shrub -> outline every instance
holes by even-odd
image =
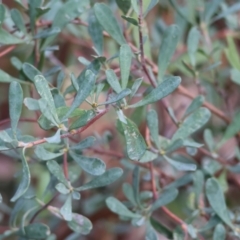
[[[112,0],[106,1],[72,0],[64,1],[16,0],[12,3],[8,0],[0,4],[0,53],[1,61],[0,80],[3,90],[9,84],[8,101],[2,90],[2,113],[6,111],[4,104],[8,102],[9,118],[5,116],[0,123],[1,172],[6,174],[7,180],[1,177],[1,239],[81,239],[121,239],[165,239],[226,239],[239,238],[239,204],[235,197],[239,189],[240,155],[239,146],[240,116],[238,110],[239,105],[240,61],[237,41],[240,4],[236,1],[204,1]],[[7,170],[17,173],[13,177]]]

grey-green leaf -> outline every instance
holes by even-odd
[[[23,102],[26,107],[30,110],[35,111],[40,109],[39,105],[38,100],[31,98],[24,98],[24,101]]]
[[[116,0],[116,2],[118,6],[122,11],[124,14],[127,14],[131,6],[131,0]]]
[[[34,223],[27,226],[26,226],[21,230],[19,230],[18,235],[19,235],[23,238],[20,239],[32,239],[34,235],[34,239],[38,240],[47,239],[47,238],[50,234],[50,231],[49,226],[46,225],[42,223]]]
[[[178,170],[181,171],[195,171],[197,167],[195,163],[188,161],[188,159],[183,158],[179,158],[175,157],[175,160],[173,157],[173,159],[165,155],[164,154],[164,159],[174,167]]]
[[[184,118],[185,117],[196,110],[202,105],[204,101],[204,97],[203,96],[199,96],[195,98],[194,98],[190,105],[189,106],[184,114]]]
[[[206,195],[210,205],[214,211],[222,220],[225,223],[231,228],[233,229],[233,225],[230,219],[227,207],[225,201],[224,195],[221,187],[218,182],[215,178],[209,178],[206,183],[206,189],[205,187]]]
[[[74,188],[76,189],[74,190],[81,191],[89,189],[101,187],[106,186],[114,182],[119,178],[122,176],[123,172],[124,171],[120,168],[113,168],[109,169],[104,173],[101,175],[96,177],[89,182],[78,188]]]
[[[11,17],[13,21],[16,26],[21,32],[26,33],[26,29],[24,21],[22,16],[19,10],[17,9],[12,9],[11,12]]]
[[[109,209],[113,212],[119,215],[131,218],[139,218],[142,216],[140,215],[132,212],[124,205],[117,199],[113,197],[108,197],[106,200],[106,204]]]
[[[137,205],[134,194],[132,185],[131,185],[128,183],[124,183],[122,187],[123,192],[125,196],[134,206]]]
[[[160,82],[162,81],[165,74],[166,70],[175,51],[179,38],[180,32],[178,26],[174,25],[172,25],[166,29],[163,36],[162,42],[160,48],[158,59],[158,66],[159,70],[158,77],[158,81]]]
[[[63,170],[62,169],[57,162],[53,160],[49,160],[48,162],[47,160],[47,166],[49,170],[59,181],[60,182],[64,184],[66,186],[68,186],[68,182],[63,173]]]
[[[213,240],[225,240],[226,238],[226,230],[223,224],[220,223],[215,227],[213,235]]]
[[[195,55],[197,51],[200,38],[200,33],[198,29],[196,28],[198,27],[192,27],[190,31],[189,32],[187,40],[188,55],[189,55],[192,66],[195,66],[196,64],[196,62]]]
[[[107,71],[106,69],[106,73],[107,81],[112,88],[116,93],[120,93],[122,90],[121,86],[120,85],[119,81],[115,73],[112,69],[108,69]]]
[[[232,137],[240,131],[240,120],[239,122],[240,116],[240,112],[238,112],[234,117],[231,123],[228,125],[223,137],[222,142],[224,142]]]
[[[111,98],[107,101],[101,104],[97,104],[100,106],[102,105],[111,104],[117,102],[121,100],[127,96],[131,94],[131,90],[127,88],[123,90],[119,93],[112,97],[109,97]]]
[[[72,197],[70,193],[67,197],[67,198],[63,206],[61,207],[60,212],[65,220],[68,221],[72,221]]]
[[[68,224],[69,228],[73,230],[74,232],[79,233],[83,235],[84,235],[88,234],[91,230],[92,228],[92,224],[90,220],[84,216],[79,214],[73,213],[72,214],[72,221],[68,222]]]
[[[151,208],[151,211],[154,211],[161,207],[166,205],[175,200],[178,194],[178,190],[175,188],[171,188],[166,190],[165,190],[162,192],[161,192],[160,196],[153,204]]]
[[[129,119],[126,118],[126,122],[128,123],[124,123],[118,120],[118,122],[121,126],[124,134],[127,147],[127,149],[128,157],[133,160],[139,160],[145,152],[147,147],[144,139],[140,133],[137,127],[134,122],[133,122]]]
[[[15,82],[11,82],[9,90],[9,113],[11,121],[11,126],[13,133],[16,139],[16,134],[18,122],[20,118],[22,110],[23,96],[23,92],[20,84],[19,83],[14,81]]]
[[[135,80],[131,88],[132,93],[131,94],[131,98],[135,95],[141,85],[141,84],[143,80],[143,78],[139,78]]]
[[[55,187],[59,193],[60,192],[62,194],[69,194],[70,192],[70,190],[62,183],[58,183]]]
[[[69,117],[72,112],[78,107],[82,104],[82,103],[89,95],[93,88],[95,83],[96,75],[90,70],[86,70],[84,82],[83,80],[79,85],[79,91],[78,91],[76,96],[68,112],[65,117]]]
[[[231,79],[233,82],[239,85],[240,85],[240,70],[239,70],[235,68],[233,69],[231,69],[230,73]]]
[[[0,4],[0,27],[3,22],[5,18],[5,8],[3,4]]]
[[[100,175],[104,173],[105,171],[106,166],[104,162],[101,160],[97,158],[93,158],[84,156],[82,155],[78,155],[72,151],[70,153],[71,156],[78,165],[85,171],[92,175]]]
[[[147,123],[150,133],[150,135],[153,141],[157,147],[160,147],[159,136],[159,130],[158,117],[157,112],[153,109],[152,109],[148,111],[147,118]]]
[[[96,140],[96,138],[92,136],[91,136],[89,137],[88,137],[81,141],[81,142],[74,145],[70,147],[70,149],[75,150],[83,150],[83,149],[91,147],[95,142]]]
[[[132,52],[130,46],[127,44],[122,44],[120,48],[120,52],[119,59],[120,63],[121,79],[121,84],[123,89],[125,89],[127,86],[130,72],[131,66],[132,56]]]
[[[97,49],[99,55],[102,55],[103,51],[103,30],[96,17],[93,12],[90,12],[88,19],[88,29],[89,35],[90,35],[93,42],[94,47]]]
[[[57,158],[58,157],[63,155],[63,152],[58,153],[54,153],[47,150],[42,146],[44,145],[37,145],[37,146],[34,151],[34,152],[39,159],[46,161]]]
[[[141,100],[138,102],[134,104],[129,106],[129,108],[134,108],[142,106],[153,103],[165,97],[171,93],[179,86],[181,82],[181,78],[180,77],[170,76],[166,78],[166,80],[161,83],[155,88],[147,95]]]
[[[54,101],[52,94],[48,85],[48,83],[46,79],[42,76],[41,75],[37,75],[34,79],[34,83],[39,94],[42,98],[43,99],[47,101],[47,105],[49,106],[49,110],[51,113],[53,117],[58,124],[60,124],[60,121],[58,117]]]
[[[34,82],[34,80],[35,76],[40,75],[41,75],[41,72],[33,66],[32,65],[28,63],[24,63],[22,67],[22,69],[25,75],[33,82]]]
[[[30,184],[31,177],[30,174],[29,165],[28,167],[27,161],[25,157],[25,149],[23,149],[21,157],[22,163],[22,178],[17,190],[13,197],[11,198],[11,202],[14,202],[18,199],[27,191]]]
[[[119,25],[111,10],[106,4],[102,3],[96,3],[94,6],[94,12],[96,16],[96,17],[103,28],[107,33],[121,45],[125,43],[126,43],[126,41],[121,30]]]
[[[24,43],[24,40],[16,37],[8,32],[2,28],[0,28],[0,44],[7,45],[19,44]]]
[[[211,112],[206,108],[199,108],[185,119],[179,128],[175,133],[172,138],[172,140],[175,140],[179,138],[185,139],[191,135],[193,133],[199,129],[205,124],[207,123],[211,116]]]
[[[87,122],[93,118],[95,116],[95,112],[92,110],[82,110],[82,112],[81,116],[80,116],[70,125],[69,130],[76,129],[81,127],[87,124]]]

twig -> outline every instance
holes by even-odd
[[[65,151],[63,157],[63,169],[64,175],[67,180],[69,180],[68,166],[68,162],[67,157],[68,156],[67,151]]]
[[[15,46],[17,45],[13,45],[7,48],[1,52],[0,53],[0,57],[2,57],[10,52],[17,47]]]
[[[35,218],[44,210],[59,196],[59,193],[57,193],[57,194],[53,196],[54,197],[50,199],[49,202],[48,202],[39,209],[33,216],[30,221],[30,224],[34,222]]]

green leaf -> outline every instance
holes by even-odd
[[[101,175],[96,177],[89,182],[78,188],[74,188],[76,189],[74,190],[81,191],[89,189],[101,187],[109,185],[114,182],[122,176],[123,172],[124,171],[120,168],[112,168],[110,169],[109,169],[104,173]]]
[[[172,235],[173,235],[172,231],[170,230],[159,222],[155,220],[155,219],[151,217],[150,220],[150,222],[154,229],[161,234],[165,236],[169,239],[173,239]]]
[[[119,81],[115,73],[112,69],[108,69],[107,71],[106,69],[106,73],[107,81],[112,88],[116,93],[120,93],[122,90],[121,86],[120,85]]]
[[[240,57],[238,53],[238,51],[234,41],[232,37],[228,36],[227,39],[228,47],[229,48],[225,49],[225,53],[229,62],[231,65],[233,67],[238,70],[240,70]]]
[[[180,138],[185,139],[202,127],[203,125],[207,123],[211,116],[211,112],[206,108],[199,108],[187,117],[180,126],[178,130],[175,133],[172,138],[172,141],[177,139]]]
[[[24,227],[22,230],[19,230],[18,235],[22,237],[24,239],[33,239],[33,237],[37,240],[47,239],[51,232],[50,231],[49,226],[46,225],[41,223],[33,223],[29,225]]]
[[[113,197],[108,197],[106,200],[106,204],[109,209],[113,212],[119,215],[131,218],[139,218],[142,216],[140,215],[132,212],[124,205],[117,199]]]
[[[40,109],[39,105],[38,100],[31,98],[24,98],[23,104],[24,102],[24,104],[28,109],[33,111],[40,110]]]
[[[96,17],[92,11],[89,13],[88,22],[88,29],[89,35],[90,35],[94,46],[97,50],[100,56],[101,55],[103,54],[103,30]]]
[[[13,134],[16,139],[16,136],[17,126],[21,115],[22,109],[23,96],[23,92],[21,86],[18,82],[12,82],[10,83],[9,92],[9,113],[11,121],[11,126],[13,133]]]
[[[106,166],[104,162],[101,160],[97,158],[93,158],[84,156],[82,155],[78,155],[72,151],[70,151],[70,154],[71,156],[78,165],[85,171],[92,175],[102,175],[105,171]]]
[[[124,14],[127,14],[131,6],[131,0],[116,0],[116,2],[118,6],[122,11]]]
[[[218,182],[215,178],[209,178],[206,183],[206,195],[210,205],[214,211],[221,219],[221,220],[231,228],[233,229],[234,228],[229,216],[228,210],[226,205],[224,195],[222,191],[222,189]]]
[[[135,166],[135,167],[132,173],[132,182],[133,194],[135,201],[138,205],[141,205],[140,197],[139,193],[140,177],[140,170],[139,166]]]
[[[149,162],[155,160],[158,156],[158,154],[156,153],[154,153],[148,150],[147,149],[141,158],[140,158],[139,162],[144,163]]]
[[[214,14],[216,12],[220,5],[223,1],[224,0],[213,0],[209,2],[204,3],[206,4],[204,14],[205,21],[206,23],[210,22],[210,21]]]
[[[176,180],[170,184],[165,187],[165,189],[174,188],[178,188],[184,186],[189,183],[193,180],[193,177],[191,173],[187,174],[186,174]]]
[[[113,96],[111,94],[109,100],[101,104],[98,104],[98,106],[109,104],[111,104],[117,102],[121,100],[127,96],[131,94],[131,90],[127,88],[123,90],[119,93]]]
[[[209,152],[214,152],[215,146],[214,137],[213,139],[212,131],[209,129],[205,129],[204,132],[204,141],[205,141],[207,145],[209,150],[211,151]]]
[[[122,127],[125,138],[127,149],[128,157],[133,160],[139,160],[145,152],[147,147],[144,139],[138,130],[137,126],[131,120],[126,118],[126,122],[128,123],[124,123],[118,120],[118,124]]]
[[[228,16],[229,15],[239,11],[240,9],[240,2],[239,4],[238,2],[234,4],[227,8],[223,12],[218,14],[218,15],[211,19],[210,25],[211,24],[216,21],[220,19]]]
[[[70,190],[67,188],[66,187],[63,183],[58,183],[55,187],[57,191],[61,193],[61,194],[65,194],[65,195],[70,193]]]
[[[72,194],[73,199],[78,200],[80,200],[81,196],[80,193],[79,193],[75,191],[73,191]]]
[[[180,171],[195,171],[197,167],[196,164],[190,161],[189,162],[187,158],[181,158],[183,157],[179,158],[175,157],[175,159],[173,159],[165,155],[164,154],[164,159],[169,163],[175,168]]]
[[[30,173],[29,167],[27,163],[27,161],[25,157],[25,149],[23,149],[21,154],[22,166],[22,178],[17,190],[13,197],[11,198],[11,202],[15,202],[18,199],[28,190],[30,183],[31,178]]]
[[[126,198],[135,206],[137,206],[137,205],[134,194],[132,185],[131,185],[128,183],[124,183],[122,187],[123,192]]]
[[[65,74],[63,70],[61,70],[58,75],[57,78],[57,88],[60,90],[62,86],[65,79]]]
[[[139,14],[138,1],[139,0],[131,0],[131,4],[133,9],[138,16]]]
[[[42,39],[47,38],[53,35],[55,35],[61,32],[61,29],[59,27],[55,27],[55,28],[48,29],[42,30],[43,31],[37,33],[34,37],[34,39]]]
[[[146,11],[145,11],[143,15],[144,15],[145,18],[149,12],[159,3],[159,0],[151,0],[148,6]]]
[[[87,235],[91,230],[92,228],[92,224],[90,220],[84,216],[80,215],[81,214],[72,213],[72,221],[68,222],[68,224],[69,228],[73,230],[74,232],[79,233],[83,235]]]
[[[25,41],[26,40],[20,39],[18,38],[8,32],[2,28],[0,26],[0,44],[7,45],[11,45],[24,43]]]
[[[134,108],[142,106],[156,102],[161,99],[165,97],[171,93],[179,86],[181,82],[181,78],[180,77],[170,76],[166,78],[166,80],[161,83],[155,88],[147,95],[141,100],[138,102],[132,105],[128,106],[130,108]]]
[[[1,25],[3,22],[5,18],[5,8],[3,4],[0,4],[0,28],[1,26]]]
[[[136,26],[138,26],[139,25],[137,20],[135,18],[129,17],[122,15],[121,17],[127,21],[128,22]]]
[[[193,183],[194,191],[196,196],[195,200],[196,198],[196,206],[199,206],[200,196],[203,190],[204,182],[204,176],[202,171],[201,170],[197,170],[193,175]]]
[[[78,91],[76,96],[68,112],[65,117],[66,118],[68,118],[73,111],[82,104],[84,100],[88,97],[92,90],[94,86],[96,77],[94,73],[90,70],[86,70],[84,82],[83,80],[79,85],[79,91]]]
[[[165,74],[166,70],[175,51],[179,38],[180,33],[179,28],[175,25],[170,25],[172,26],[168,27],[164,33],[162,41],[159,52],[158,61],[159,74],[158,75],[158,81],[160,82],[162,81]]]
[[[165,152],[168,153],[176,151],[178,149],[183,147],[184,145],[184,141],[182,139],[179,139],[172,141],[170,145],[165,149]]]
[[[82,112],[81,116],[80,116],[70,125],[69,130],[76,129],[80,128],[81,127],[86,125],[88,121],[92,119],[95,115],[95,112],[92,110],[82,110]]]
[[[160,147],[159,136],[159,130],[158,117],[157,112],[153,109],[152,109],[148,111],[147,118],[147,123],[150,133],[150,135],[153,141],[158,148]]]
[[[34,79],[34,83],[37,90],[39,94],[42,98],[43,100],[47,102],[47,105],[49,109],[49,111],[56,122],[58,124],[60,124],[60,121],[58,117],[55,105],[54,100],[49,87],[48,84],[47,80],[42,76],[41,75],[37,75]]]
[[[106,4],[102,3],[95,3],[94,8],[94,12],[96,17],[103,28],[107,33],[121,45],[125,43],[126,43],[126,41],[123,35],[119,25],[111,10]]]
[[[21,32],[26,33],[26,29],[24,21],[22,16],[19,10],[17,9],[12,9],[11,12],[11,17],[13,21],[16,26]]]
[[[63,183],[67,188],[68,186],[68,182],[63,173],[63,171],[59,164],[56,161],[52,160],[48,160],[46,166],[47,164],[48,169],[59,181],[59,182]]]
[[[39,8],[41,6],[42,2],[41,0],[28,0],[29,10],[30,24],[32,32],[34,32],[35,27],[35,23],[37,15],[37,11],[36,8]]]
[[[67,198],[63,206],[61,207],[60,212],[64,219],[64,220],[68,221],[72,221],[72,197],[70,193],[67,197]]]
[[[158,236],[153,227],[151,225],[147,227],[146,235],[145,236],[145,240],[158,240]]]
[[[70,147],[70,149],[75,150],[83,150],[83,149],[91,147],[95,142],[96,140],[96,138],[92,136],[91,136],[89,137],[88,137],[81,141],[81,142],[74,145]]]
[[[197,28],[198,27],[192,27],[190,31],[189,32],[187,40],[188,55],[189,55],[192,66],[195,66],[196,64],[195,54],[196,54],[198,47],[198,46],[200,39],[200,33]]]
[[[40,75],[41,75],[41,72],[33,66],[32,65],[28,63],[24,63],[22,67],[22,69],[24,73],[29,79],[29,81],[30,79],[33,83],[34,81],[35,76]]]
[[[64,152],[56,153],[51,152],[46,150],[43,145],[37,145],[37,146],[34,151],[34,152],[39,159],[46,161],[57,158],[57,157],[62,156]]]
[[[178,194],[178,190],[174,188],[170,188],[170,189],[165,190],[162,192],[161,193],[159,198],[152,204],[151,211],[154,211],[161,207],[166,205],[170,203],[175,200]]]
[[[61,129],[58,129],[53,136],[47,138],[43,138],[49,143],[60,143],[61,141]]]
[[[230,72],[230,76],[232,81],[237,84],[240,85],[240,70],[233,68],[235,69],[231,69]]]
[[[121,80],[121,84],[123,89],[125,89],[127,86],[130,72],[132,59],[132,52],[130,46],[127,44],[123,44],[122,46],[121,44],[120,51],[119,60],[120,64]]]
[[[226,238],[226,231],[224,226],[220,223],[215,227],[213,235],[213,240],[225,240]]]
[[[143,80],[143,78],[139,78],[135,80],[131,88],[132,93],[131,93],[130,97],[132,98],[136,93],[141,85],[141,84]]]
[[[239,123],[240,116],[240,112],[237,112],[232,121],[227,127],[226,132],[225,130],[223,138],[221,142],[225,142],[227,140],[231,138],[240,131],[240,121]]]
[[[194,98],[190,105],[189,106],[184,114],[184,117],[188,116],[189,114],[193,112],[199,108],[200,108],[204,101],[204,97],[203,96],[199,96],[195,98]]]
[[[49,103],[46,99],[42,99],[42,98],[38,100],[38,103],[41,111],[44,117],[51,123],[55,126],[58,127],[60,123],[59,120],[56,120],[51,111],[51,109],[49,105],[47,104]]]

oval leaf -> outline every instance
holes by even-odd
[[[96,16],[96,17],[103,28],[107,33],[121,45],[125,43],[126,42],[119,25],[111,10],[106,4],[102,3],[96,3],[94,6],[94,12]]]
[[[72,198],[71,194],[69,194],[63,206],[61,207],[60,212],[64,219],[64,220],[69,221],[73,220],[72,219]]]
[[[83,216],[79,214],[73,213],[72,216],[72,221],[68,222],[68,224],[69,228],[73,230],[74,232],[79,233],[83,235],[84,235],[88,234],[91,230],[92,228],[92,224],[90,220],[84,216]]]
[[[117,199],[113,197],[108,197],[106,200],[106,204],[109,209],[113,212],[119,215],[131,218],[140,218],[141,216],[141,215],[131,212],[130,210]]]
[[[155,88],[146,96],[140,101],[134,104],[129,106],[129,108],[134,108],[146,105],[152,103],[153,103],[165,97],[171,93],[179,86],[181,82],[181,78],[180,77],[170,76],[166,78],[166,80],[161,83]]]

